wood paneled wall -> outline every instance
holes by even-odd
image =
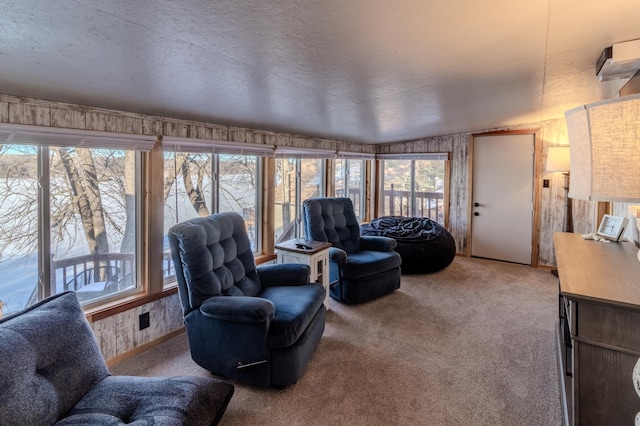
[[[372,154],[376,151],[373,145],[349,143],[345,141],[252,129],[142,114],[94,107],[0,94],[0,122],[5,123],[46,126],[86,130],[152,135],[174,136],[244,143],[276,145],[282,147],[314,148]]]
[[[91,326],[104,356],[106,360],[116,359],[120,356],[159,339],[183,329],[183,322],[182,309],[178,294],[175,293],[167,297],[124,311],[112,316],[92,322]],[[150,319],[150,327],[139,331],[139,316],[144,313],[149,313]]]
[[[470,133],[435,137],[378,146],[378,153],[450,152],[451,168],[449,200],[450,204],[449,229],[455,240],[458,253],[467,254],[467,240],[469,221],[469,198],[471,194],[469,183],[470,157],[469,159]],[[535,231],[539,236],[538,266],[556,266],[551,233],[562,230],[564,219],[564,200],[563,177],[561,173],[547,173],[543,170],[537,170],[534,179],[550,179],[550,187],[540,190],[540,226]],[[541,144],[542,164],[545,164],[547,147],[551,146],[566,145],[568,140],[565,118],[517,126],[487,129],[486,132],[494,131],[539,129],[539,139],[535,144]],[[573,199],[573,209],[574,233],[588,233],[594,231],[595,203]]]
[[[630,214],[629,210],[630,206],[637,206],[639,203],[613,203],[612,214],[616,216],[627,217],[629,218],[629,222],[627,228],[624,232],[622,237],[628,240],[633,242],[640,247],[640,231],[636,223],[636,218]]]
[[[77,129],[152,135],[175,136],[291,147],[314,148],[366,153],[449,152],[451,160],[449,226],[459,253],[466,253],[469,221],[469,151],[470,133],[426,138],[398,143],[382,145],[355,144],[343,141],[206,123],[163,117],[0,94],[0,122],[6,123],[47,126]],[[177,294],[96,322],[92,324],[106,358],[113,358],[181,327],[182,318]],[[554,266],[555,262],[551,234],[562,229],[564,210],[564,193],[561,174],[538,171],[535,179],[550,179],[550,187],[541,189],[540,228],[535,231],[539,233],[538,265]],[[567,132],[564,118],[519,126],[490,129],[486,131],[530,129],[539,129],[541,152],[546,156],[546,147],[567,144]],[[594,232],[595,203],[573,200],[574,231],[578,233]],[[152,312],[152,328],[141,331],[137,330],[138,315],[146,311]],[[614,213],[623,215],[627,205],[614,206]]]

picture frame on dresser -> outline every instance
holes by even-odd
[[[625,217],[621,217],[605,214],[598,228],[597,235],[612,241],[618,242],[620,238],[626,228],[629,219]]]

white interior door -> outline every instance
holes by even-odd
[[[473,256],[531,265],[533,210],[534,140],[534,134],[505,134],[499,135],[475,136],[473,150],[473,170],[471,242]]]

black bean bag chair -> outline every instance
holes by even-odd
[[[403,274],[419,274],[435,272],[445,268],[453,261],[456,251],[455,241],[452,236],[442,225],[428,218],[414,217],[386,216],[372,220],[370,223],[361,225],[361,235],[378,235],[390,237],[397,241],[396,251],[400,254],[402,261],[401,269]]]

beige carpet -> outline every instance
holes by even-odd
[[[323,338],[305,373],[298,383],[283,390],[256,388],[239,384],[220,425],[561,425],[561,416],[553,324],[557,321],[557,279],[548,271],[506,263],[458,257],[446,270],[428,275],[403,276],[401,288],[392,294],[363,305],[345,307],[332,300]],[[190,359],[186,335],[182,335],[112,368],[112,373],[149,376],[170,375],[210,375]]]

